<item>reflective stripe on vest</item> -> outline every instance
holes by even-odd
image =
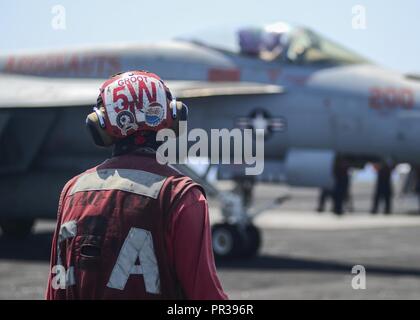
[[[79,177],[69,194],[72,195],[78,192],[89,191],[112,190],[119,190],[133,193],[157,199],[166,177],[140,170],[126,169],[103,169],[87,173]]]
[[[107,286],[114,289],[123,290],[131,274],[141,274],[144,278],[146,292],[154,294],[160,294],[160,279],[157,261],[153,245],[152,234],[146,230],[138,228],[131,228],[131,229],[122,247],[108,283]],[[141,265],[135,265],[136,260],[138,258]]]

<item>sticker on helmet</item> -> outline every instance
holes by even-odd
[[[164,116],[164,109],[162,105],[160,103],[156,102],[152,102],[152,103],[148,105],[145,109],[145,121],[147,125],[154,127],[158,126],[162,121]]]
[[[136,130],[138,129],[138,125],[136,124],[134,115],[129,111],[122,111],[120,112],[119,112],[116,118],[117,126],[121,129],[121,133],[125,136],[126,136],[129,130],[134,129],[132,130]]]

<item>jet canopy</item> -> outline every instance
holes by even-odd
[[[352,64],[367,63],[366,59],[306,28],[292,26],[286,23],[280,22],[260,27],[249,27],[239,28],[233,32],[228,32],[226,29],[200,33],[200,36],[184,37],[182,39],[201,45],[221,50],[228,51],[268,61],[281,61],[296,64]]]

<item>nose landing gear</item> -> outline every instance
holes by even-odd
[[[260,214],[279,205],[283,202],[290,198],[287,196],[280,197],[259,208],[248,209],[252,204],[252,193],[253,183],[245,181],[239,181],[236,190],[240,190],[237,193],[233,192],[220,190],[213,184],[207,180],[207,176],[210,170],[211,166],[209,166],[205,174],[201,175],[191,168],[184,165],[178,165],[177,167],[180,171],[189,176],[202,185],[206,191],[207,195],[218,199],[220,203],[223,218],[223,222],[213,225],[212,230],[212,244],[215,257],[219,259],[240,258],[248,258],[257,255],[262,244],[262,238],[260,230],[253,224],[253,219]]]

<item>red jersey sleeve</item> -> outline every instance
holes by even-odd
[[[57,262],[57,247],[59,231],[61,226],[62,210],[64,205],[64,201],[67,193],[77,177],[75,177],[66,184],[61,192],[58,206],[57,215],[57,222],[55,231],[53,237],[51,249],[50,268],[48,278],[47,287],[45,293],[45,300],[58,300],[62,299],[62,295],[59,290],[53,289],[53,281],[54,275],[52,271]]]
[[[207,200],[201,191],[197,188],[193,188],[186,193],[171,215],[171,226],[166,240],[167,244],[169,257],[175,266],[176,273],[187,299],[198,300],[216,300],[229,299],[223,290],[217,275],[212,248],[211,233]]]

